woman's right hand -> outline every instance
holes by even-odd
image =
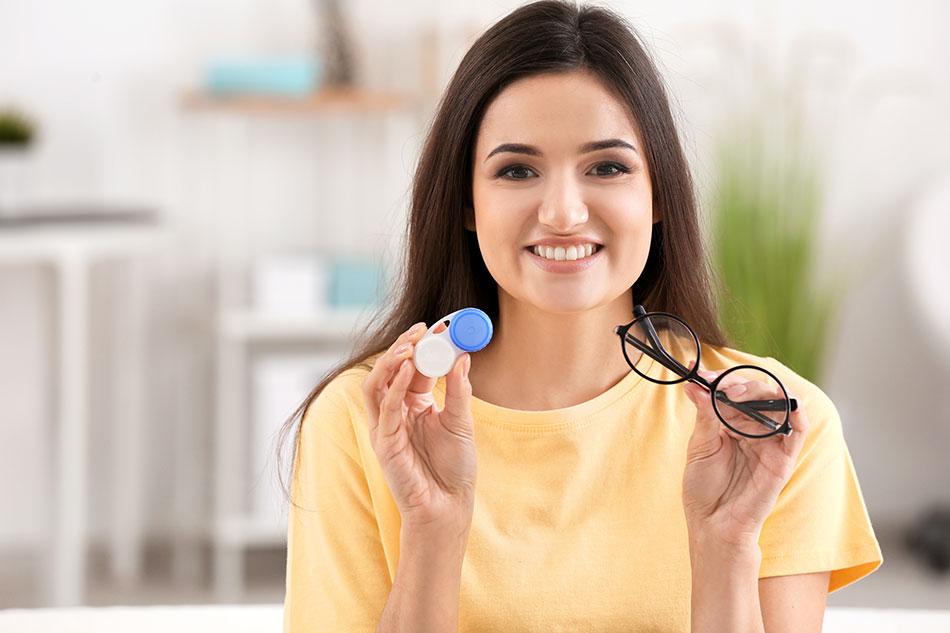
[[[437,381],[418,372],[412,360],[414,348],[426,331],[425,323],[420,323],[401,335],[391,347],[378,358],[373,369],[362,381],[362,391],[368,415],[370,440],[399,511],[403,524],[421,528],[450,525],[466,529],[470,526],[474,502],[477,464],[471,408],[471,385],[468,379],[470,356],[466,353],[461,355],[446,378],[445,406],[440,411],[431,392]]]

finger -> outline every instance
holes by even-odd
[[[745,381],[737,372],[732,372],[719,381],[717,385],[717,391],[723,391],[731,397],[746,393],[752,381]],[[711,385],[719,378],[723,371],[719,372],[708,370],[701,364],[697,374]],[[689,367],[692,368],[694,361],[691,361]]]
[[[706,370],[704,366],[701,363],[696,373],[699,377],[706,380],[710,384],[718,377],[717,373],[712,371]],[[695,358],[689,362],[687,367],[691,372],[695,364]]]
[[[370,413],[378,415],[381,404],[402,362],[412,355],[412,347],[408,344],[404,343],[395,349],[387,352],[377,360],[372,370],[363,383],[364,396]]]
[[[397,338],[378,360],[377,364],[382,363],[383,369],[388,369],[393,375],[401,361],[395,358],[395,356],[404,356],[403,352],[407,351],[407,345],[417,342],[421,335],[425,330],[425,323],[417,323],[397,337]],[[392,375],[387,378],[391,379]]]
[[[418,339],[425,330],[425,323],[417,323],[397,338],[387,351],[380,356],[367,376],[363,379],[361,386],[367,410],[371,430],[375,427],[379,413],[380,404],[386,393],[387,388],[399,366],[400,362],[411,355],[412,349],[406,346],[407,342]]]
[[[702,364],[698,372],[698,375],[707,380],[710,384],[716,380],[722,372],[718,372],[707,370]],[[736,383],[739,379],[733,374],[725,377],[719,386],[721,389],[729,385]]]
[[[390,349],[393,350],[398,346],[411,340],[416,342],[423,335],[426,330],[426,324],[423,322],[418,322],[401,334],[391,346]]]
[[[446,377],[446,390],[445,405],[443,411],[446,415],[446,419],[451,428],[460,432],[471,433],[471,401],[472,389],[468,378],[471,362],[470,353],[461,354],[452,369]]]
[[[379,436],[389,437],[395,434],[398,430],[403,417],[403,409],[406,390],[413,371],[411,361],[404,359],[398,368],[395,376],[381,403],[380,409],[379,424],[377,431]]]
[[[431,378],[423,374],[414,368],[413,376],[407,391],[413,394],[431,394],[437,382],[438,378]]]
[[[717,398],[717,409],[729,425],[749,425],[752,417],[760,423],[771,420],[772,425],[767,427],[763,424],[761,428],[753,423],[755,429],[752,433],[778,429],[784,423],[786,414],[785,410],[777,410],[753,406],[751,410],[743,407],[741,403],[754,402],[780,401],[785,397],[779,386],[760,380],[743,380],[737,376],[737,380],[730,385],[723,387],[725,380],[720,383],[719,388],[725,395],[726,399]]]
[[[685,393],[696,408],[696,418],[694,430],[691,439],[691,444],[699,446],[718,445],[720,430],[720,422],[713,409],[711,399],[708,391],[690,382],[685,382],[683,388]]]

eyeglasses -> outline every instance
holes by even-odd
[[[700,357],[700,342],[694,330],[681,319],[671,314],[660,312],[647,313],[643,306],[637,304],[633,311],[635,318],[630,324],[616,327],[614,331],[620,338],[625,359],[632,369],[645,379],[658,384],[674,384],[687,381],[700,385],[710,393],[714,410],[722,423],[737,434],[750,438],[764,438],[779,434],[787,436],[791,435],[790,413],[798,408],[797,400],[789,397],[785,388],[775,375],[763,368],[752,365],[739,365],[728,369],[711,382],[699,375]],[[637,350],[655,361],[642,370],[630,359]],[[744,393],[727,392],[735,382],[747,385]],[[687,365],[693,359],[696,363],[690,370]]]

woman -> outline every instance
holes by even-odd
[[[772,359],[759,358],[728,348],[716,322],[690,179],[660,78],[627,24],[607,10],[547,1],[521,7],[487,30],[467,53],[444,95],[420,158],[411,203],[406,271],[400,296],[378,332],[302,404],[290,516],[285,631],[381,631],[820,631],[826,594],[874,571],[881,559],[833,405],[821,391]],[[626,362],[614,328],[631,320],[634,304],[677,315],[694,328],[702,342],[702,375],[710,379],[737,364],[755,364],[774,372],[800,405],[789,417],[793,433],[755,440],[730,433],[715,414],[708,392],[692,384],[668,386],[646,381]],[[416,371],[410,358],[428,323],[467,305],[487,311],[495,325],[495,337],[483,351],[462,355],[445,379],[431,380]],[[731,380],[730,390],[756,387]]]

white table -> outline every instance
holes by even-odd
[[[55,504],[48,571],[46,603],[52,606],[71,606],[83,603],[86,571],[87,491],[87,445],[90,270],[97,261],[123,261],[121,272],[125,284],[115,336],[121,337],[121,344],[116,345],[113,410],[117,424],[113,425],[112,479],[117,485],[112,523],[112,571],[119,580],[136,580],[141,570],[143,426],[143,344],[144,296],[141,279],[143,256],[159,243],[161,233],[155,226],[136,222],[97,222],[0,226],[0,265],[51,265],[58,281],[58,331],[59,351],[56,449]]]
[[[76,609],[0,610],[0,631],[22,633],[59,633],[65,631],[77,633],[126,633],[131,630],[140,633],[206,633],[219,631],[230,633],[280,633],[282,625],[282,604],[263,605],[116,607]],[[915,610],[829,607],[825,613],[823,633],[945,633],[950,630],[950,610]]]

